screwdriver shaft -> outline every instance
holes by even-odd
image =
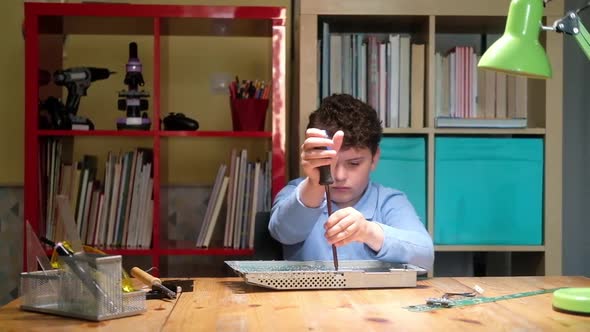
[[[328,215],[329,217],[332,213],[332,205],[329,185],[325,185],[326,197],[327,203]],[[339,266],[338,261],[338,256],[336,247],[333,243],[332,246],[332,251],[334,266],[336,271],[338,271]]]

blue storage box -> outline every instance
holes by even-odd
[[[434,242],[439,245],[542,245],[543,239],[543,138],[514,138],[436,137],[435,144]]]
[[[426,142],[424,137],[384,137],[380,143],[381,153],[381,157],[376,169],[371,176],[372,180],[381,184],[404,192],[414,207],[422,222],[426,225]]]

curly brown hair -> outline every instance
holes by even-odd
[[[308,128],[314,128],[326,130],[327,133],[331,138],[337,130],[342,130],[344,133],[343,149],[352,148],[369,148],[373,155],[376,153],[383,131],[377,112],[369,105],[347,94],[334,94],[331,96],[327,97],[322,100],[320,107],[309,115],[309,119]]]

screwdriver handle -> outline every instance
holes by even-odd
[[[155,284],[157,284],[161,285],[161,281],[160,279],[155,277],[144,271],[138,267],[134,267],[130,270],[130,274],[136,278],[137,278],[145,284],[151,286]]]
[[[331,174],[330,165],[319,166],[320,177],[319,180],[319,184],[322,185],[329,185],[334,183],[334,181]],[[318,147],[315,149],[319,149],[326,150],[329,148],[325,147]]]
[[[329,165],[319,166],[320,177],[319,180],[319,184],[322,185],[329,185],[334,183],[334,181],[331,174],[330,166]]]

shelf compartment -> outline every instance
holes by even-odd
[[[259,36],[271,37],[272,33],[272,24],[270,21],[253,19],[238,19],[240,20],[218,18],[212,19],[176,18],[164,18],[161,23],[161,34],[164,36],[172,35],[179,36]]]
[[[423,135],[422,137],[384,137],[380,143],[381,153],[379,162],[376,169],[372,172],[371,177],[372,180],[386,186],[398,189],[405,193],[408,199],[415,208],[421,220],[426,226],[427,222],[426,207],[426,139]]]
[[[535,79],[529,79],[477,69],[477,84],[482,84],[483,90],[474,93],[483,95],[477,97],[481,104],[474,105],[473,112],[477,112],[476,117],[498,118],[499,119],[517,117],[517,118],[526,117],[526,127],[535,129],[547,127],[545,118],[546,108],[545,98],[538,98],[546,95],[546,85],[543,80]],[[435,19],[434,29],[435,33],[434,51],[445,56],[455,47],[466,46],[471,47],[476,55],[480,56],[497,40],[501,37],[504,31],[506,22],[506,16],[487,16],[483,15],[473,16],[437,15]],[[435,65],[435,103],[437,91],[443,84],[438,81],[436,75],[445,71],[436,67],[446,60],[439,60],[442,62]],[[540,33],[540,42],[544,47],[546,43],[546,33]],[[453,109],[446,111],[443,106],[442,116],[447,117],[452,115]],[[506,90],[504,94],[496,94],[499,88]],[[485,84],[495,83],[496,87],[491,89]],[[505,103],[504,107],[498,108],[498,103]],[[435,115],[440,111],[435,104]],[[488,100],[490,95],[495,101],[495,111],[493,100]],[[446,97],[441,97],[447,102]]]
[[[156,85],[154,71],[154,38],[150,35],[142,35],[116,34],[104,34],[80,35],[63,35],[39,34],[37,54],[39,61],[38,68],[51,75],[57,70],[88,66],[105,68],[113,72],[108,78],[91,82],[86,94],[80,98],[79,106],[75,115],[87,118],[94,123],[95,132],[102,132],[97,135],[107,135],[117,133],[117,120],[126,116],[125,112],[118,110],[119,91],[128,89],[124,82],[125,74],[125,66],[128,61],[129,43],[136,42],[138,46],[138,55],[142,65],[142,73],[145,85],[140,88],[151,95],[146,98],[149,104],[147,111],[148,116],[152,121],[151,130],[157,127],[155,108],[157,102],[154,89]],[[39,99],[45,101],[50,97],[61,99],[64,104],[68,94],[66,87],[59,86],[53,83],[37,87]],[[88,24],[83,26],[92,27],[110,26],[108,18],[91,17]],[[37,128],[41,128],[41,120],[35,120]],[[49,128],[52,124],[46,124],[44,128]],[[82,135],[96,135],[89,132]],[[109,48],[112,52],[102,52]],[[129,134],[141,136],[145,134]]]
[[[232,148],[237,150],[248,149],[248,160],[268,160],[267,152],[271,150],[271,139],[237,137],[186,137],[175,139],[161,139],[160,144],[161,165],[160,174],[161,186],[175,185],[202,186],[211,184],[217,173],[218,168],[221,163],[225,163],[229,167]]]
[[[506,16],[450,16],[436,16],[436,24],[435,28],[437,33],[443,33],[464,34],[466,31],[475,32],[482,34],[503,34],[506,21]]]
[[[427,34],[429,22],[429,16],[415,15],[402,15],[380,16],[348,15],[340,15],[336,16],[328,15],[319,16],[320,22],[327,22],[330,26],[330,32],[343,33],[355,33],[359,32],[382,33],[396,33],[401,32],[413,34]],[[421,41],[426,43],[426,40]]]
[[[349,15],[338,16],[332,15],[321,15],[317,17],[318,25],[316,39],[321,40],[319,52],[321,59],[317,66],[321,80],[318,92],[320,98],[336,93],[347,93],[366,101],[378,111],[385,129],[403,127],[421,128],[424,126],[425,102],[429,93],[429,87],[425,79],[429,69],[429,50],[431,46],[431,30],[433,29],[431,17],[426,15],[383,15],[379,16]],[[388,67],[394,61],[400,61],[408,64],[385,74],[382,78],[384,71],[379,69],[384,57]],[[340,75],[333,71],[340,63],[345,68]],[[386,91],[387,101],[379,97],[379,91]],[[343,49],[338,53],[334,53],[334,47]],[[300,119],[308,118],[303,113]],[[380,107],[381,102],[388,107]],[[381,52],[387,52],[382,57]],[[392,87],[392,82],[398,85]],[[300,122],[301,127],[306,126]],[[394,119],[399,119],[399,123]]]
[[[161,102],[160,115],[163,119],[169,112],[180,113],[199,122],[199,132],[210,131],[233,131],[232,120],[228,91],[224,89],[219,92],[217,82],[222,79],[227,83],[237,76],[241,80],[261,80],[268,84],[272,79],[272,38],[268,36],[259,36],[248,38],[236,36],[212,37],[189,35],[161,35]],[[273,116],[272,109],[273,105],[269,105],[266,114],[264,129],[269,132],[274,124],[271,120]],[[216,63],[214,62],[232,64],[221,71],[217,66],[195,66],[194,63]],[[207,48],[207,52],[203,52],[204,44]]]
[[[522,245],[535,246],[543,244],[543,157],[544,142],[542,138],[527,137],[523,138],[479,137],[436,137],[435,148],[434,220],[434,242],[438,245]]]
[[[60,17],[52,16],[41,16],[39,19],[39,27],[40,33],[74,35],[83,35],[87,34],[96,35],[152,35],[154,31],[153,18],[149,17],[120,17],[76,16]]]

